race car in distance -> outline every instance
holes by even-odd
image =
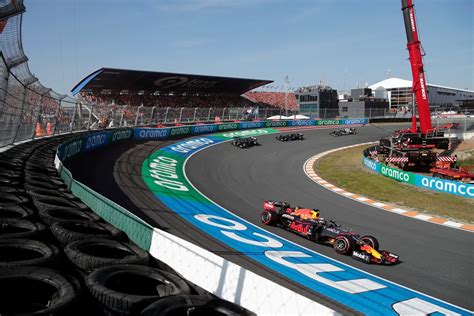
[[[356,135],[357,133],[356,129],[354,128],[345,128],[338,131],[333,131],[328,135],[335,136],[339,136],[352,135]]]
[[[328,221],[319,217],[319,210],[292,208],[289,203],[269,200],[264,202],[264,210],[261,214],[261,221],[266,225],[275,225],[300,235],[308,239],[318,243],[332,245],[335,251],[344,255],[350,255],[355,259],[368,264],[373,263],[385,265],[393,265],[399,263],[399,256],[386,250],[379,250],[379,241],[374,237],[369,235],[361,236],[349,230],[343,228],[332,220]],[[294,213],[303,213],[294,211],[299,211],[303,210],[318,214],[316,218],[309,218],[304,219]]]
[[[258,141],[256,137],[249,137],[243,138],[237,137],[232,141],[232,145],[233,145],[240,148],[248,148],[253,146],[257,146],[259,145]]]
[[[293,134],[280,135],[274,138],[278,139],[276,140],[285,141],[302,140],[304,140],[304,135],[301,133],[291,133]]]

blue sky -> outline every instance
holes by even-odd
[[[386,78],[388,71],[395,77],[411,79],[400,0],[123,0],[25,0],[26,10],[23,19],[23,42],[31,70],[45,86],[51,87],[60,93],[68,93],[78,81],[100,67],[107,67],[202,74],[275,80],[275,85],[283,86],[285,74],[289,76],[290,86],[310,85],[322,81],[339,90],[370,84]],[[474,90],[474,0],[414,0],[421,42],[427,54],[424,61],[429,83]]]

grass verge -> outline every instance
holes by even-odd
[[[439,193],[419,188],[387,178],[370,171],[362,165],[362,151],[369,146],[365,145],[331,153],[325,156],[316,161],[313,167],[316,173],[322,178],[338,187],[353,193],[359,194],[375,200],[396,204],[404,208],[415,210],[433,215],[437,215],[464,222],[474,223],[474,200],[443,193]]]

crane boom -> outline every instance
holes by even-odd
[[[425,77],[421,49],[421,43],[419,39],[416,24],[413,0],[401,0],[407,40],[407,48],[409,52],[409,56],[411,67],[413,80],[412,83],[412,91],[415,95],[418,109],[421,133],[425,134],[432,131],[432,125]],[[416,122],[416,118],[414,118],[412,122],[412,132],[417,132]],[[413,114],[415,109],[413,104]]]

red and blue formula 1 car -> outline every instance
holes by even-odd
[[[289,203],[268,200],[264,202],[264,210],[261,214],[261,221],[266,225],[275,225],[298,234],[308,239],[318,243],[332,245],[335,251],[344,255],[350,255],[355,259],[368,264],[372,263],[386,265],[393,265],[399,263],[399,256],[386,250],[379,250],[379,242],[375,237],[368,235],[362,236],[351,231],[343,228],[332,220],[328,221],[319,217],[319,210],[314,209],[300,209],[292,208]],[[307,218],[303,219],[301,215],[295,215],[296,213],[303,214],[304,210],[309,213],[318,214],[316,218]]]

